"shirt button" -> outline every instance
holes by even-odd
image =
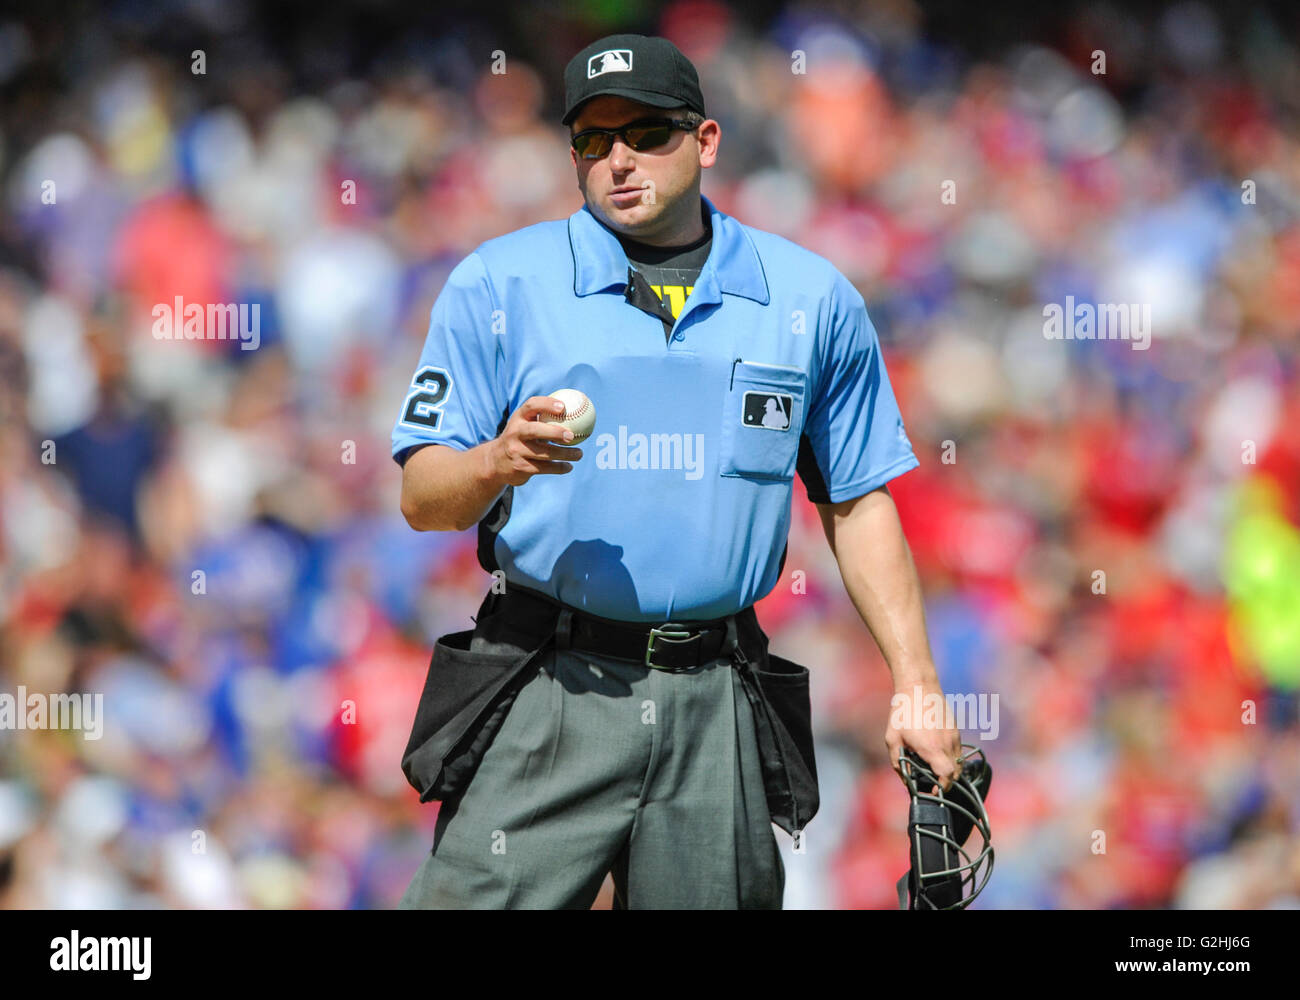
[[[673,335],[673,340],[680,341],[684,339],[684,333],[678,332]]]

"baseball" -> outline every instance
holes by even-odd
[[[568,445],[575,445],[587,439],[595,428],[595,409],[589,398],[581,391],[574,389],[561,389],[548,394],[553,398],[560,400],[566,405],[563,415],[544,413],[539,417],[542,421],[550,423],[561,423],[574,433],[574,439]]]

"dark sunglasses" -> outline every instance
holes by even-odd
[[[593,128],[584,130],[571,137],[571,145],[578,155],[585,159],[599,159],[609,154],[615,137],[620,137],[628,147],[637,152],[659,148],[668,142],[674,129],[693,131],[697,126],[685,120],[648,118],[638,120],[615,129]]]

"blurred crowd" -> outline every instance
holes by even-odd
[[[977,52],[932,31],[916,5],[791,5],[759,23],[713,0],[680,0],[628,25],[591,2],[562,15],[521,6],[465,20],[377,23],[384,5],[339,6],[304,24],[235,4],[79,7],[79,19],[6,17],[0,35],[0,692],[102,692],[104,733],[0,729],[0,907],[393,907],[430,845],[438,806],[419,804],[399,766],[435,636],[465,628],[491,580],[476,563],[474,533],[414,533],[401,518],[389,438],[445,275],[483,240],[581,207],[559,112],[561,67],[586,42],[617,29],[666,34],[696,63],[723,145],[703,191],[723,211],[826,256],[864,293],[921,467],[891,483],[924,585],[931,640],[946,692],[992,696],[997,731],[966,731],[994,766],[989,808],[998,862],[978,907],[1300,907],[1300,437],[1300,257],[1300,77],[1295,18],[1245,7],[1229,21],[1200,3],[1175,4],[1135,19],[1107,6],[1065,6],[1051,36]],[[849,598],[800,482],[784,577],[757,609],[775,650],[811,667],[822,807],[797,854],[783,836],[788,907],[890,907],[906,864],[906,794],[884,755],[889,673]],[[261,344],[157,339],[152,309],[179,296],[187,303],[257,303]],[[1044,305],[1077,302],[1150,304],[1152,343],[1046,338]]]

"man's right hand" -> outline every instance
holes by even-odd
[[[529,398],[513,413],[499,436],[489,444],[488,458],[494,477],[512,486],[520,486],[537,474],[566,474],[572,470],[572,462],[582,458],[582,449],[564,446],[564,442],[572,439],[572,432],[559,423],[547,423],[536,419],[543,413],[563,414],[565,404],[550,396],[535,396]]]

